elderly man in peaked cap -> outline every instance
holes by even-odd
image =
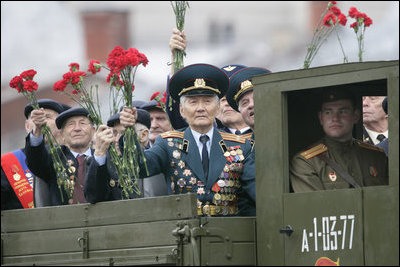
[[[353,94],[348,90],[333,88],[329,88],[324,90],[322,94],[320,110],[318,113],[319,120],[325,135],[321,140],[307,149],[296,154],[293,158],[290,165],[290,179],[294,192],[304,192],[320,190],[355,188],[366,186],[388,185],[388,168],[386,155],[382,149],[372,145],[356,140],[352,137],[353,126],[357,123],[360,117],[360,112],[356,107],[356,100]]]
[[[239,196],[251,198],[255,203],[255,187],[254,158],[250,156],[251,152],[251,144],[243,137],[219,131],[213,124],[219,108],[219,100],[225,93],[229,85],[229,79],[223,71],[217,67],[207,64],[194,64],[185,67],[174,74],[170,81],[169,87],[172,98],[180,103],[180,112],[182,116],[188,122],[189,127],[181,131],[172,131],[162,134],[156,140],[154,146],[144,152],[147,162],[148,169],[150,174],[164,173],[168,186],[169,194],[179,194],[191,192],[197,195],[198,202],[198,214],[209,216],[225,216],[242,215],[238,208]],[[122,110],[120,114],[121,123],[127,126],[133,125],[136,117],[136,108]],[[144,165],[141,169],[142,177],[145,177]]]
[[[25,158],[26,160],[25,149],[21,149],[2,155],[1,164],[2,162],[1,181],[1,209],[17,209],[50,206],[49,185],[37,176],[33,175],[31,170],[26,165]],[[49,99],[39,99],[38,102],[39,106],[45,114],[47,119],[47,123],[56,139],[60,135],[58,130],[55,125],[55,120],[58,114],[64,110],[63,104],[61,104],[56,101]],[[33,126],[31,115],[33,108],[31,104],[27,104],[24,109],[24,114],[26,118],[25,125],[26,132],[28,133],[32,130]],[[17,169],[11,167],[13,166],[18,166]],[[20,186],[23,182],[24,186]]]
[[[66,158],[64,158],[60,152],[59,155],[64,166],[67,170],[67,173],[74,185],[74,190],[72,199],[62,186],[61,194],[57,184],[57,175],[53,165],[53,159],[50,154],[43,141],[43,136],[41,132],[42,127],[46,124],[46,118],[44,113],[38,110],[32,111],[31,115],[34,126],[32,131],[27,135],[25,148],[27,157],[27,163],[32,172],[37,175],[52,182],[53,186],[50,188],[52,196],[52,205],[63,205],[81,203],[86,203],[83,191],[83,187],[85,182],[86,161],[93,156],[94,150],[89,147],[95,130],[92,122],[89,117],[89,113],[85,108],[71,108],[59,114],[56,119],[56,126],[61,132],[64,142],[61,149]]]
[[[257,75],[272,73],[268,69],[256,67],[247,67],[249,68],[244,68],[236,72],[230,79],[230,84],[229,89],[226,96],[228,102],[233,109],[240,112],[244,120],[249,127],[254,131],[254,108],[253,89],[252,78]],[[254,141],[254,132],[252,138]]]

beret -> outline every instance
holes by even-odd
[[[59,102],[49,99],[40,99],[36,102],[38,102],[40,108],[44,108],[53,110],[58,113],[60,113],[64,111],[64,107],[62,106],[65,104],[60,104]],[[27,119],[33,109],[32,105],[30,103],[26,105],[24,109],[24,114]]]
[[[85,108],[79,107],[75,107],[77,108],[71,108],[59,114],[56,119],[56,125],[58,129],[61,129],[65,121],[69,118],[75,116],[84,116],[89,118],[90,120],[89,113]]]

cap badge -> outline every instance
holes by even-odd
[[[194,83],[194,87],[197,88],[199,87],[202,88],[206,86],[205,80],[203,79],[196,79]]]
[[[235,69],[237,67],[235,66],[228,66],[224,68],[223,69],[229,72]]]
[[[330,172],[329,174],[329,178],[332,182],[336,181],[337,177],[335,172]]]
[[[241,88],[234,97],[234,100],[237,101],[237,99],[246,89],[253,88],[253,86],[250,80],[246,80],[241,83]]]

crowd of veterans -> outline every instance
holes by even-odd
[[[122,186],[108,151],[111,144],[115,144],[119,152],[124,146],[124,130],[128,127],[134,127],[139,143],[136,152],[144,155],[145,161],[140,160],[140,177],[138,182],[140,193],[132,193],[129,198],[140,198],[189,193],[197,195],[197,211],[199,216],[256,216],[255,148],[254,121],[253,76],[271,74],[269,69],[233,64],[220,67],[204,63],[186,66],[168,76],[164,106],[168,107],[165,111],[159,101],[133,101],[133,107],[121,107],[120,112],[111,116],[105,124],[95,128],[86,109],[79,107],[71,107],[50,99],[42,99],[38,101],[40,109],[35,111],[29,103],[24,109],[26,134],[25,147],[2,155],[1,188],[1,210],[102,202],[122,199]],[[296,154],[290,162],[290,179],[292,192],[303,192],[388,184],[387,156],[381,147],[354,139],[352,135],[353,127],[363,115],[357,108],[356,100],[349,91],[337,90],[322,93],[318,117],[325,135],[322,139]],[[74,182],[73,198],[58,184],[52,158],[42,132],[44,125],[49,126],[65,157],[62,161],[65,167],[72,171],[71,178]],[[184,50],[187,44],[185,33],[175,30],[170,40],[172,58],[176,49]],[[382,106],[387,109],[387,100],[380,100],[381,110]]]

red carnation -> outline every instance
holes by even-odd
[[[161,92],[156,92],[151,96],[150,100],[152,100],[157,97],[160,93]]]
[[[29,81],[24,81],[23,84],[23,91],[34,92],[32,91],[37,91],[38,87],[38,84],[35,82],[31,80],[27,80]]]
[[[53,90],[56,91],[64,91],[67,85],[64,80],[59,80],[61,81],[57,81],[53,86]]]
[[[358,24],[359,23],[355,22],[351,24],[350,27],[351,28],[357,29],[358,28]]]
[[[337,18],[338,18],[339,23],[344,26],[346,25],[347,21],[347,19],[345,15],[344,14],[340,14]]]
[[[72,63],[68,65],[70,67],[70,71],[73,72],[78,71],[80,67],[78,63]]]
[[[333,5],[336,5],[336,1],[331,1],[329,2]]]
[[[364,18],[364,23],[365,27],[368,27],[373,23],[371,18],[367,16]]]
[[[334,15],[339,16],[341,14],[341,10],[335,6],[333,6],[328,10],[331,11]]]
[[[92,73],[93,74],[95,74],[101,70],[101,66],[99,61],[93,60],[91,60],[88,66],[88,71]]]
[[[9,84],[11,88],[14,88],[18,90],[18,92],[21,92],[22,84],[23,80],[21,76],[16,76],[13,78],[12,79]]]
[[[20,76],[24,79],[27,80],[32,80],[33,78],[37,73],[35,70],[31,69],[23,72],[22,72]]]
[[[348,12],[350,17],[353,18],[359,13],[357,9],[355,7],[351,7],[349,10],[349,12]]]
[[[323,20],[323,24],[326,26],[330,27],[332,25],[336,24],[336,17],[335,15],[331,13],[327,13]]]

